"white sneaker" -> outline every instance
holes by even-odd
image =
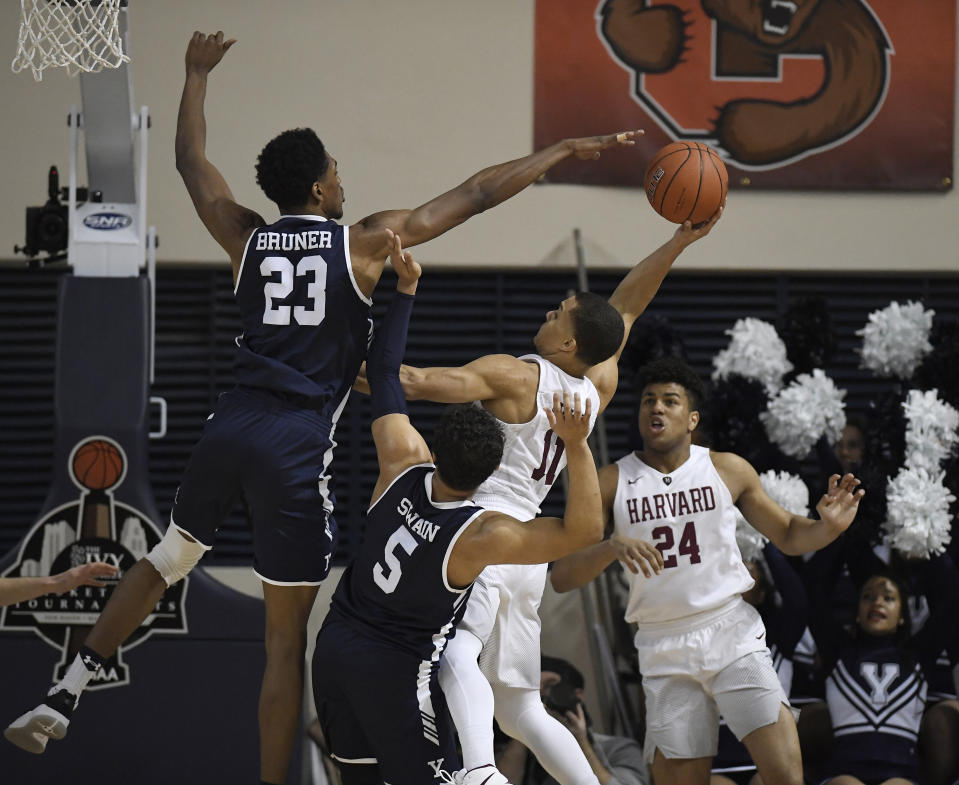
[[[454,774],[456,785],[511,785],[506,777],[491,763],[468,770],[460,770]]]
[[[5,729],[4,735],[7,740],[28,752],[39,754],[43,753],[50,738],[57,740],[64,738],[67,732],[72,712],[78,701],[77,697],[62,689],[47,697],[46,701],[17,719]]]

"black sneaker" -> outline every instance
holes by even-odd
[[[50,738],[57,740],[65,737],[72,714],[78,702],[78,696],[61,689],[47,696],[44,702],[34,709],[21,716],[7,727],[3,734],[7,740],[26,751],[37,754],[44,752],[47,743]]]

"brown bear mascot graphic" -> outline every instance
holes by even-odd
[[[808,98],[788,103],[765,100],[733,100],[718,108],[713,137],[735,163],[760,167],[789,160],[842,139],[867,123],[883,100],[889,77],[889,41],[869,7],[861,0],[701,0],[703,11],[718,24],[713,65],[717,78],[776,78],[782,55],[820,55],[827,75],[818,91]],[[689,46],[709,45],[705,42],[687,40],[683,11],[672,5],[648,6],[645,0],[606,0],[601,9],[601,34],[619,59],[638,74],[662,73],[674,67]]]

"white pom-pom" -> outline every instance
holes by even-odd
[[[896,376],[903,379],[911,377],[924,356],[933,349],[929,340],[934,314],[932,310],[925,311],[920,303],[910,301],[904,307],[893,301],[887,308],[870,313],[867,325],[855,333],[863,338],[861,367],[867,368],[882,376]]]
[[[887,481],[887,519],[883,524],[884,542],[906,556],[924,558],[943,552],[951,537],[951,527],[952,517],[949,513],[949,504],[956,499],[943,484],[944,472],[931,475],[923,469],[904,468],[893,478]]]
[[[924,392],[914,389],[909,392],[903,407],[907,421],[905,440],[905,463],[907,467],[917,469],[921,468],[932,474],[938,470],[942,462],[951,455],[959,441],[959,412],[954,407],[938,398],[937,389]]]
[[[812,374],[801,374],[769,402],[767,410],[759,415],[768,436],[785,454],[798,458],[805,457],[817,441],[824,436],[832,443],[838,440],[846,423],[843,401],[846,391],[837,388],[831,379],[820,369],[815,369]]]
[[[760,481],[763,488],[770,497],[790,513],[807,518],[809,512],[809,495],[807,486],[799,476],[784,471],[780,472],[769,470],[760,475]]]
[[[761,558],[764,546],[769,540],[749,524],[738,509],[734,507],[736,518],[736,541],[743,559],[745,562],[757,561]]]
[[[712,380],[719,380],[734,374],[762,383],[770,395],[781,389],[783,376],[794,368],[787,358],[786,348],[772,324],[755,318],[738,319],[731,330],[724,331],[731,339],[729,346],[714,356]]]

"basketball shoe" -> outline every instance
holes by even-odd
[[[43,702],[34,709],[22,715],[5,729],[4,735],[7,740],[26,751],[37,754],[43,753],[50,737],[57,740],[65,737],[72,714],[78,702],[79,698],[68,691],[54,687]]]

